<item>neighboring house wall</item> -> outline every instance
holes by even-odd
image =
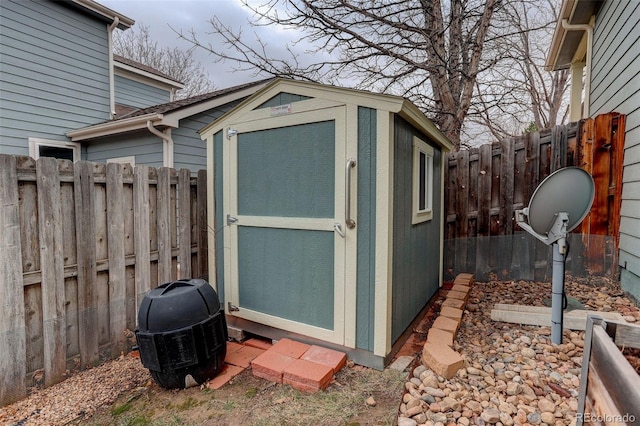
[[[591,82],[590,116],[613,111],[626,114],[626,125],[620,233],[620,246],[621,286],[640,301],[640,78],[638,74],[640,63],[640,1],[609,1],[604,3],[597,16],[594,33],[592,77]]]
[[[28,137],[54,140],[69,141],[64,132],[109,119],[109,83],[108,34],[105,23],[95,20],[59,2],[45,2],[2,0],[0,11],[0,25],[2,33],[0,40],[0,63],[2,67],[0,74],[0,90],[2,101],[0,112],[0,153],[19,155],[29,155]]]
[[[94,162],[105,162],[110,159],[132,156],[135,158],[135,164],[144,164],[153,167],[163,167],[163,143],[161,138],[151,135],[146,131],[138,134],[128,135],[125,139],[122,135],[108,138],[104,138],[99,141],[90,142],[86,143],[86,160]]]
[[[393,262],[392,311],[394,315],[392,325],[392,341],[397,340],[428,301],[438,290],[440,282],[441,228],[442,155],[441,150],[431,141],[403,119],[396,116],[395,123],[393,195]],[[415,135],[433,148],[432,210],[433,214],[430,220],[412,225],[413,207],[413,165],[414,158],[413,139]]]
[[[244,99],[240,99],[226,105],[180,120],[180,127],[172,131],[172,138],[174,142],[174,169],[187,168],[194,172],[202,169],[206,169],[206,144],[200,137],[198,131],[214,121],[242,101]]]
[[[171,101],[170,92],[166,90],[121,76],[116,75],[114,80],[115,84],[115,100],[116,104],[121,104],[136,108],[145,108],[156,105],[166,103]]]

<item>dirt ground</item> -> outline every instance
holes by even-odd
[[[102,409],[91,417],[78,419],[70,424],[95,425],[303,425],[315,424],[332,425],[392,425],[396,418],[407,374],[390,370],[378,371],[358,366],[343,368],[336,376],[332,384],[323,392],[308,394],[300,392],[287,385],[279,385],[253,376],[249,368],[218,390],[211,390],[203,386],[180,390],[165,390],[151,381],[144,386],[125,393],[112,405]],[[375,406],[367,405],[366,401],[371,396],[375,401]]]
[[[6,407],[0,408],[0,424],[16,426],[41,425],[321,425],[393,425],[396,420],[408,374],[391,370],[379,371],[356,365],[344,366],[326,390],[312,394],[303,393],[285,385],[279,385],[254,377],[249,368],[218,390],[212,390],[204,386],[180,390],[166,390],[155,384],[139,359],[126,354],[120,358],[81,372],[50,388],[34,391],[28,398]],[[505,283],[497,282],[477,283],[477,290],[484,289],[483,297],[472,302],[477,303],[465,318],[473,323],[496,302],[538,305],[550,294],[550,285],[538,283]],[[579,283],[567,282],[568,295],[579,299],[588,309],[620,312],[635,323],[640,323],[640,310],[622,295],[618,285]],[[632,366],[640,373],[640,351],[626,348],[624,352]],[[510,323],[509,329],[519,327]]]

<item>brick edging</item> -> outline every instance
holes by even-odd
[[[456,276],[452,287],[441,306],[441,310],[429,331],[422,352],[422,363],[439,375],[450,380],[465,363],[461,355],[452,349],[456,336],[461,324],[463,314],[473,281],[473,274],[461,273]]]

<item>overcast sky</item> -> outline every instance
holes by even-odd
[[[210,19],[215,15],[235,28],[241,26],[245,27],[245,34],[252,35],[255,28],[247,26],[247,20],[251,18],[251,12],[245,9],[238,0],[97,0],[102,4],[136,21],[134,28],[143,24],[149,27],[151,35],[160,46],[189,48],[191,45],[179,39],[175,32],[169,27],[189,33],[193,28],[203,43],[215,42],[212,35],[205,34],[211,30]],[[227,63],[214,63],[211,56],[200,50],[195,55],[208,72],[211,78],[219,89],[267,77],[254,77],[249,73],[230,72],[233,64]],[[281,48],[286,40],[291,37],[280,28],[261,28],[260,38],[274,48]]]

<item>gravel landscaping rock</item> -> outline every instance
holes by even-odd
[[[506,426],[527,424],[531,425],[556,426],[575,424],[584,338],[584,332],[564,330],[562,344],[552,345],[550,327],[529,326],[491,321],[490,315],[492,307],[498,303],[544,306],[545,299],[550,300],[552,284],[520,281],[514,282],[491,281],[484,283],[475,283],[471,290],[458,335],[453,347],[464,359],[464,366],[449,381],[420,364],[413,372],[413,377],[420,377],[422,384],[412,383],[410,400],[418,398],[425,404],[415,405],[410,413],[407,409],[408,401],[404,400],[400,408],[399,425],[409,417],[419,425],[499,425]],[[567,296],[577,299],[589,310],[618,312],[640,322],[640,309],[622,293],[618,284],[605,279],[598,279],[598,287],[591,286],[587,279],[567,279],[565,286]]]

